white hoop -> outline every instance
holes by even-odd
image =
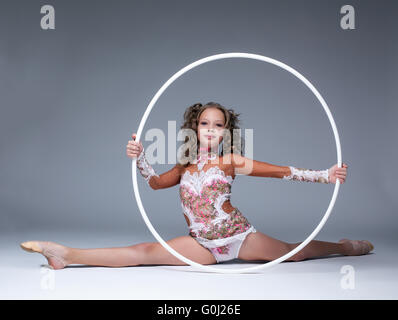
[[[341,167],[341,147],[337,128],[332,115],[326,103],[320,94],[312,84],[302,75],[296,70],[281,62],[271,58],[256,54],[232,52],[233,53],[226,53],[213,55],[196,61],[183,68],[173,75],[158,91],[152,99],[147,108],[140,123],[135,140],[140,141],[141,132],[154,105],[165,90],[171,84],[182,75],[195,67],[208,62],[221,59],[232,58],[247,58],[267,62],[280,67],[290,72],[302,81],[313,93],[317,98],[323,107],[327,115],[333,130],[336,144],[338,167]],[[141,201],[137,180],[136,159],[132,159],[132,177],[135,196],[139,209],[144,220],[149,229],[156,239],[160,242],[162,246],[179,259],[195,268],[207,271],[219,273],[243,273],[268,268],[281,262],[292,256],[308,244],[319,232],[327,220],[334,206],[339,189],[340,183],[339,179],[337,179],[332,197],[327,210],[321,221],[311,234],[298,246],[289,252],[279,258],[261,265],[253,267],[238,269],[228,269],[205,266],[190,260],[178,253],[165,242],[156,231],[149,220],[146,214]]]

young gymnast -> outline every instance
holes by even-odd
[[[182,210],[189,229],[189,235],[182,236],[166,241],[172,248],[189,259],[204,265],[214,264],[237,258],[247,261],[270,261],[280,257],[293,249],[301,243],[289,243],[275,239],[256,230],[238,208],[230,203],[231,186],[237,174],[264,177],[280,178],[286,180],[325,183],[345,182],[348,167],[344,162],[341,169],[337,164],[326,170],[314,170],[285,166],[280,166],[244,157],[235,145],[224,153],[223,142],[225,130],[229,130],[233,138],[238,129],[239,115],[232,109],[228,109],[215,102],[210,102],[205,105],[198,103],[191,106],[184,112],[184,123],[180,128],[195,131],[196,148],[199,152],[190,157],[188,149],[185,153],[187,161],[183,164],[180,156],[178,163],[170,170],[158,176],[147,160],[142,143],[135,140],[137,134],[133,134],[126,147],[126,155],[132,159],[137,158],[137,167],[149,186],[155,190],[172,187],[178,184]],[[61,269],[71,264],[116,267],[146,265],[187,265],[171,254],[159,242],[146,242],[124,247],[86,249],[72,248],[50,241],[28,241],[20,244],[25,251],[43,253],[52,269]],[[375,249],[369,241],[342,239],[338,243],[312,240],[300,251],[285,261],[300,261],[310,258],[334,254],[351,255],[362,255]],[[236,139],[242,141],[240,135]]]

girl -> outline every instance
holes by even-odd
[[[185,152],[185,161],[181,155],[178,162],[171,170],[159,175],[154,170],[146,159],[143,145],[135,140],[136,134],[132,134],[133,140],[128,141],[126,152],[128,157],[132,159],[137,158],[137,167],[149,186],[155,190],[172,187],[178,184],[182,210],[190,231],[188,235],[177,237],[167,242],[173,249],[189,259],[204,265],[214,264],[237,258],[248,261],[261,260],[269,261],[276,259],[290,251],[300,244],[280,241],[256,230],[238,209],[231,204],[230,199],[231,186],[237,174],[321,183],[335,183],[338,178],[341,183],[345,182],[348,167],[344,162],[342,168],[338,168],[336,164],[329,169],[317,171],[289,166],[280,166],[244,157],[236,146],[236,141],[242,142],[240,135],[236,136],[239,121],[238,116],[234,111],[214,102],[210,102],[205,105],[198,103],[191,106],[184,112],[184,124],[180,127],[195,132],[194,144],[199,153]],[[61,269],[70,264],[116,267],[146,265],[187,265],[171,254],[158,242],[146,242],[124,247],[88,249],[78,249],[47,241],[29,241],[20,244],[23,249],[30,252],[38,252],[44,255],[53,269]],[[369,253],[374,247],[369,241],[342,239],[337,243],[314,240],[286,261],[300,261],[310,258],[334,254],[351,255],[361,255]],[[229,132],[230,141],[225,141],[224,132]],[[233,148],[223,148],[232,141]]]

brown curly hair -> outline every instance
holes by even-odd
[[[192,129],[196,134],[197,132],[198,124],[200,116],[206,109],[211,108],[216,108],[223,112],[225,120],[225,129],[229,130],[229,137],[225,136],[223,140],[227,138],[229,140],[225,142],[232,148],[226,148],[229,154],[231,150],[235,153],[243,154],[244,139],[241,137],[240,130],[233,130],[236,129],[240,129],[239,125],[241,121],[239,120],[240,113],[236,113],[233,109],[229,109],[216,102],[209,102],[204,105],[200,103],[196,103],[187,108],[185,112],[183,117],[184,119],[180,129]],[[179,158],[178,160],[179,164],[185,167],[189,165],[192,161],[189,161],[184,165],[180,163]],[[189,157],[189,151],[188,148],[185,152],[185,157]],[[224,151],[221,147],[220,156],[224,156]],[[185,144],[190,139],[186,135],[185,140]],[[238,148],[234,147],[237,140],[238,142]],[[199,145],[199,140],[197,138],[197,149]]]

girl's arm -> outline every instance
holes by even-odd
[[[132,133],[132,140],[129,140],[126,147],[126,153],[129,158],[133,159],[137,158],[136,164],[141,174],[147,182],[149,186],[156,190],[159,189],[171,187],[179,183],[183,166],[177,165],[170,170],[164,173],[159,176],[154,170],[145,157],[145,153],[144,148],[141,142],[135,141],[136,137],[136,133]]]
[[[231,162],[234,168],[236,174],[242,174],[252,176],[280,178],[286,180],[293,180],[310,182],[329,183],[329,170],[314,170],[301,168],[297,168],[292,166],[280,166],[261,161],[257,161],[234,153],[231,157]]]
[[[175,165],[173,168],[159,176],[154,170],[147,160],[145,156],[145,150],[143,149],[137,159],[137,167],[144,178],[147,182],[150,187],[155,190],[160,189],[171,187],[176,185],[180,182],[181,172],[181,166]]]

